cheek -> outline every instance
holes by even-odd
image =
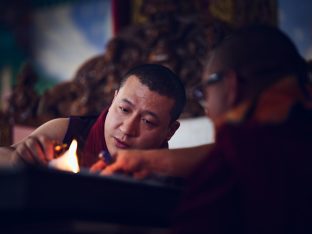
[[[139,139],[137,139],[137,145],[138,147],[143,149],[152,148],[159,148],[163,143],[166,139],[166,135],[163,130],[150,131],[146,130],[141,130],[141,133]]]
[[[112,110],[111,109],[107,115],[105,122],[105,126],[106,130],[110,131],[116,129],[121,121],[122,121],[120,117],[116,112],[117,111]]]
[[[212,118],[216,118],[223,114],[226,110],[227,105],[226,100],[226,94],[220,90],[219,90],[215,89],[217,90],[213,90],[209,93],[209,97],[207,97],[207,107],[206,112],[207,110],[208,117]]]

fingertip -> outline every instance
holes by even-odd
[[[142,180],[148,177],[149,173],[146,171],[139,171],[141,172],[137,172],[133,174],[133,176],[135,179]]]
[[[96,167],[92,166],[89,170],[89,172],[93,172],[91,173],[95,172],[98,172],[100,170]]]
[[[101,171],[100,174],[101,175],[108,176],[106,175],[110,175],[114,174],[110,171],[105,169]]]
[[[95,172],[99,171],[107,166],[106,165],[102,160],[101,160],[99,160],[93,164],[90,168],[89,171],[91,172]]]
[[[100,168],[105,167],[108,165],[102,160],[98,160],[94,165],[94,166],[98,167],[102,167]]]

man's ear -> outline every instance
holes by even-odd
[[[115,99],[118,94],[118,90],[115,90],[114,95],[112,102],[113,103]]]
[[[116,97],[118,93],[118,90],[115,90],[113,100],[112,99],[111,104],[108,110],[109,112],[110,110],[111,106],[112,108],[112,104],[113,104]]]
[[[118,90],[115,90],[114,94],[114,98],[117,96],[118,92]]]
[[[166,140],[169,141],[176,131],[180,126],[180,123],[178,121],[174,121],[169,127],[169,129],[167,135]]]

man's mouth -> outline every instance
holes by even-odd
[[[114,138],[114,143],[117,148],[124,149],[130,148],[130,145],[123,141],[115,137]]]

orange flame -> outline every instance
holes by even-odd
[[[74,139],[71,143],[69,148],[62,156],[51,161],[50,160],[49,166],[62,170],[69,171],[76,173],[79,172],[80,169],[79,168],[78,159],[76,151],[77,149],[77,141]]]

